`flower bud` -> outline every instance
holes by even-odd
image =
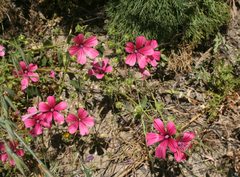
[[[22,41],[25,39],[25,36],[22,34],[20,34],[18,38],[21,42]]]
[[[123,103],[121,102],[117,102],[116,101],[115,106],[117,109],[121,109],[123,107]]]

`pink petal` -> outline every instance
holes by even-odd
[[[104,72],[107,73],[112,71],[113,69],[113,67],[112,66],[108,66],[105,70]]]
[[[83,44],[84,39],[84,35],[82,34],[78,34],[78,36],[74,37],[74,40],[76,44]]]
[[[54,108],[56,104],[56,100],[55,100],[54,96],[49,96],[47,97],[47,101],[48,103],[50,108]],[[40,109],[39,108],[39,110],[40,110]]]
[[[59,103],[53,108],[57,111],[61,111],[67,109],[67,105],[66,102],[63,101]]]
[[[185,142],[192,141],[192,140],[195,136],[195,133],[193,132],[185,132],[183,137],[182,140],[183,141]],[[180,133],[180,135],[181,135],[181,134]]]
[[[182,153],[180,149],[178,148],[176,152],[174,154],[176,161],[179,162],[182,160]]]
[[[129,55],[128,55],[125,61],[125,63],[131,66],[134,66],[136,62],[136,54],[134,53]]]
[[[21,157],[25,155],[24,154],[23,150],[17,150],[16,154]]]
[[[69,123],[77,121],[78,119],[76,115],[72,114],[68,114],[67,119],[66,117],[66,122],[71,122]]]
[[[52,69],[49,76],[53,78],[55,78],[55,71]]]
[[[78,121],[75,122],[68,127],[69,132],[70,134],[74,134],[78,128]]]
[[[154,51],[154,53],[152,55],[153,58],[159,61],[160,60],[161,52],[159,51]]]
[[[145,46],[150,46],[151,44],[151,40],[149,40],[145,42]]]
[[[156,60],[151,60],[150,62],[153,67],[156,67],[157,65],[157,64]]]
[[[91,127],[94,125],[94,118],[92,117],[85,117],[87,118],[83,118],[81,119],[82,123],[83,123],[88,126]]]
[[[30,72],[28,72],[28,76],[36,76],[34,77],[30,77],[30,78],[33,82],[37,82],[39,78],[37,77],[39,77],[38,74]]]
[[[39,135],[40,133],[41,135],[43,131],[42,130],[42,126],[40,124],[36,124],[35,129],[35,133]]]
[[[142,77],[146,76],[147,78],[151,75],[150,74],[145,68],[139,68],[141,73]]]
[[[96,36],[93,36],[89,37],[89,38],[85,40],[84,45],[87,46],[96,46],[98,44],[97,37]]]
[[[176,130],[175,126],[173,122],[169,122],[167,125],[167,132],[170,136],[174,135],[177,131],[177,128]]]
[[[149,146],[155,143],[164,139],[166,138],[162,135],[154,133],[147,133],[146,137],[147,141],[147,145]]]
[[[79,63],[83,65],[86,63],[86,55],[82,48],[80,48],[79,51],[77,58],[76,62],[77,60],[77,63]]]
[[[29,77],[23,77],[21,81],[21,85],[24,86],[28,86],[29,84]]]
[[[151,43],[151,47],[154,49],[158,47],[158,45],[157,41],[152,39]]]
[[[143,36],[140,36],[136,38],[136,43],[135,41],[136,47],[136,49],[138,49],[143,46],[146,40],[147,39]]]
[[[95,60],[90,64],[99,71],[101,71],[102,70],[100,65],[98,61],[96,60]]]
[[[89,58],[93,59],[97,57],[96,56],[100,55],[99,54],[99,52],[95,49],[89,47],[85,47],[84,45],[83,50],[85,51]]]
[[[59,123],[63,122],[64,120],[64,116],[56,111],[53,112],[53,117],[56,122]]]
[[[46,112],[50,110],[49,104],[48,106],[44,101],[43,103],[43,101],[39,103],[38,106],[39,111],[44,112]]]
[[[97,74],[96,77],[98,79],[102,79],[104,76],[104,74]]]
[[[0,151],[5,151],[5,144],[4,143],[0,143]]]
[[[165,158],[166,154],[166,151],[168,140],[165,140],[161,142],[158,146],[155,152],[155,155],[159,158]]]
[[[154,122],[154,128],[164,135],[166,134],[163,123],[160,119],[155,119]]]
[[[145,57],[139,53],[137,53],[137,56],[138,64],[140,68],[143,68],[149,63],[147,62]]]
[[[52,119],[53,113],[49,111],[49,113],[48,111],[45,115],[45,121],[48,123],[52,121]]]
[[[155,52],[154,51],[151,46],[146,46],[138,50],[138,52],[143,54],[147,56],[147,55],[151,55]]]
[[[95,70],[91,69],[88,70],[88,75],[91,76],[96,74],[97,72]]]
[[[102,70],[104,71],[109,61],[110,60],[104,59],[103,58],[102,65]]]
[[[88,135],[89,133],[89,131],[85,124],[84,124],[81,122],[79,122],[79,127],[80,135],[85,136],[83,135]]]
[[[32,63],[30,63],[27,70],[30,71],[34,71],[38,69],[38,66]]]
[[[75,46],[71,46],[69,49],[69,54],[72,56],[76,55],[79,51],[80,49],[81,48],[77,45],[73,45]]]
[[[52,121],[47,122],[43,120],[43,121],[40,122],[40,124],[47,128],[51,128],[52,124]]]
[[[5,162],[8,158],[8,157],[7,153],[4,153],[0,155],[0,157],[1,161]]]
[[[173,153],[176,152],[178,145],[176,141],[174,139],[170,138],[168,140],[168,144],[169,148]]]
[[[20,65],[23,71],[26,70],[26,65],[24,61],[22,61],[21,60]]]
[[[4,47],[0,45],[0,50],[1,52],[4,48]]]
[[[22,111],[18,110],[14,113],[17,115],[21,113],[20,112]]]
[[[22,86],[21,89],[22,92],[25,92],[27,87],[28,86]]]
[[[27,120],[29,118],[37,114],[37,112],[29,114],[22,116],[21,117],[23,122]]]
[[[12,165],[15,165],[15,162],[13,158],[10,160],[10,164]]]
[[[38,135],[35,133],[35,129],[34,128],[32,129],[28,132],[32,137],[36,137]]]
[[[129,53],[133,53],[135,49],[135,48],[134,44],[132,42],[128,42],[126,45],[126,46],[125,50]]]
[[[28,119],[24,121],[26,127],[29,128],[35,125],[36,123],[37,122],[33,119]]]
[[[0,55],[1,57],[5,55],[5,52],[0,52]]]
[[[82,109],[79,109],[78,112],[78,117],[81,118],[85,118],[88,114],[88,112]]]
[[[26,110],[30,113],[36,113],[37,112],[37,108],[35,107],[33,107]]]

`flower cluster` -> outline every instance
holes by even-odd
[[[177,132],[177,130],[173,122],[169,122],[167,125],[167,130],[166,132],[163,123],[160,119],[155,119],[154,122],[154,128],[162,134],[152,133],[147,133],[146,137],[147,141],[147,145],[151,145],[157,142],[161,141],[161,142],[157,147],[155,153],[156,156],[160,158],[165,158],[166,154],[166,150],[167,146],[168,146],[170,150],[174,153],[175,159],[179,162],[182,160],[186,159],[186,154],[183,152],[187,150],[187,148],[192,148],[193,144],[191,144],[191,142],[195,136],[195,133],[191,132],[187,132],[179,134],[182,137],[178,137],[176,140],[171,137]]]
[[[24,75],[24,76],[21,81],[21,85],[22,85],[21,91],[25,91],[27,87],[29,84],[29,76],[30,78],[33,82],[37,82],[38,80],[38,76],[39,78],[38,74],[31,72],[37,70],[38,66],[33,64],[34,63],[30,63],[27,68],[25,62],[21,61],[20,63],[21,69],[22,70],[18,69],[18,73],[14,70],[13,75],[15,75],[16,78],[18,76],[16,75]]]
[[[153,67],[156,67],[157,65],[157,64],[156,60],[160,61],[161,52],[159,51],[154,51],[154,49],[156,49],[158,45],[157,41],[155,40],[150,40],[146,41],[146,39],[144,36],[140,36],[136,38],[136,43],[135,41],[136,46],[131,42],[129,42],[125,45],[127,45],[125,49],[131,55],[128,55],[125,61],[125,63],[131,66],[134,66],[136,62],[137,59],[138,63],[142,77],[146,76],[146,77],[150,76],[150,74],[145,68],[146,65],[150,62]],[[143,47],[144,43],[146,45]]]
[[[51,128],[53,119],[56,123],[60,123],[64,121],[64,116],[58,112],[67,109],[67,103],[63,101],[57,104],[56,103],[56,99],[52,96],[48,96],[47,99],[47,103],[44,102],[40,102],[38,106],[39,111],[38,109],[34,107],[27,110],[29,114],[22,116],[22,120],[27,128],[33,127],[29,132],[29,133],[32,137],[36,137],[38,135],[42,134],[43,129],[42,125],[43,126],[47,128]],[[79,109],[78,113],[78,117],[73,114],[69,114],[66,119],[66,121],[71,123],[74,122],[68,128],[70,134],[71,134],[75,133],[79,126],[80,135],[84,136],[89,134],[89,132],[86,126],[86,125],[92,127],[94,124],[94,118],[92,117],[85,117],[88,115],[87,111],[83,110],[84,109]]]
[[[17,145],[17,142],[12,143],[11,140],[9,144],[11,149],[11,150],[17,155],[21,157],[25,154],[24,153],[22,150],[16,149]],[[4,153],[0,155],[1,162],[2,161],[4,162],[9,158],[7,153]],[[4,143],[0,143],[0,151],[6,151]],[[15,162],[13,158],[10,160],[10,164],[12,165],[15,165]]]

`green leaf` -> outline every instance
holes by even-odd
[[[41,96],[40,92],[38,88],[34,86],[28,86],[27,89],[27,93],[29,97],[34,96],[38,96],[36,95]]]
[[[59,50],[57,53],[59,64],[58,62],[59,67],[63,66],[62,54],[62,50]]]
[[[51,36],[44,42],[43,43],[44,48],[45,47],[50,46],[54,45],[53,44],[51,37]]]
[[[211,176],[207,173],[206,172],[206,177],[210,177]]]
[[[18,50],[23,60],[28,67],[29,63],[25,56],[25,54],[21,47],[18,45]]]
[[[147,98],[145,97],[141,100],[141,104],[140,102],[142,108],[148,107],[147,106]]]
[[[5,91],[10,95],[13,97],[17,96],[16,95],[12,90],[7,87],[3,86]]]
[[[70,42],[73,36],[72,34],[69,34],[67,38],[67,43],[71,43]]]
[[[76,90],[80,90],[80,86],[78,82],[78,80],[70,80],[70,84],[74,86]]]
[[[232,177],[233,175],[233,171],[234,170],[230,169],[229,170],[227,177]]]
[[[81,78],[79,76],[78,81],[78,83],[81,90],[85,88],[85,81]]]
[[[95,49],[99,51],[100,58],[101,57],[102,57],[105,50],[103,46],[102,45],[101,43],[100,45]]]
[[[14,142],[14,135],[12,127],[9,125],[11,124],[9,120],[7,118],[5,121],[6,129],[10,138],[11,141]]]
[[[41,59],[42,65],[42,66],[46,66],[47,62],[47,58],[44,56],[42,60]]]
[[[10,106],[15,110],[13,111],[17,111],[17,110],[10,99],[5,95],[4,96],[5,100],[7,101]]]
[[[86,167],[82,162],[80,159],[79,161],[85,174],[85,177],[92,177],[93,176],[91,172],[92,165],[88,168],[86,168]]]
[[[4,111],[5,118],[8,118],[8,106],[4,98],[2,98],[1,101],[1,108],[3,109],[1,114],[2,116]]]

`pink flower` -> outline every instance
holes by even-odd
[[[52,69],[49,76],[53,78],[55,78],[55,71]]]
[[[96,60],[92,63],[91,64],[95,69],[96,67],[96,70],[90,69],[88,70],[88,74],[91,76],[97,74],[96,77],[98,79],[102,79],[104,77],[104,73],[111,72],[113,68],[114,67],[110,66],[106,67],[109,61],[110,60],[104,59],[102,62],[102,67],[100,67],[100,66],[97,60]]]
[[[141,75],[143,78],[143,80],[146,76],[146,80],[150,75],[150,73],[144,68],[139,68],[141,73]],[[144,76],[145,76],[145,77],[144,78]]]
[[[64,116],[62,115],[58,112],[56,111],[61,111],[67,108],[67,106],[66,102],[63,101],[56,105],[56,102],[54,96],[48,96],[47,99],[48,104],[47,104],[44,102],[40,102],[38,106],[40,111],[44,112],[45,113],[46,113],[45,117],[45,121],[49,123],[50,122],[52,121],[52,116],[54,119],[57,123],[62,123],[60,122],[64,121]]]
[[[166,154],[166,150],[167,146],[167,144],[172,152],[176,152],[177,150],[177,143],[173,138],[172,140],[171,136],[174,135],[177,131],[173,122],[169,122],[167,125],[167,133],[165,130],[163,123],[160,119],[155,119],[154,122],[154,128],[158,130],[161,134],[151,133],[147,133],[146,137],[147,141],[147,145],[149,145],[149,146],[159,141],[162,141],[158,146],[155,152],[155,155],[160,158],[165,158]]]
[[[161,52],[159,51],[153,51],[155,52],[151,55],[147,55],[147,62],[150,62],[153,67],[156,67],[157,65],[156,59],[157,60],[159,61],[160,60]],[[158,44],[156,40],[155,40],[148,40],[147,42],[146,40],[145,46],[151,46],[153,50],[154,49],[158,46]]]
[[[37,69],[38,67],[32,63],[29,64],[28,69],[26,66],[25,62],[21,61],[20,64],[20,65],[22,69],[22,71],[20,70],[18,70],[19,75],[30,76],[30,78],[33,82],[37,82],[38,80],[38,76],[39,78],[38,74],[31,72],[32,71],[38,70]],[[23,77],[21,81],[22,86],[21,91],[25,91],[27,86],[29,85],[29,77]],[[15,75],[16,78],[17,76],[17,72],[15,71],[14,70],[13,75]]]
[[[29,131],[30,134],[34,137],[36,137],[36,134],[42,134],[42,128],[41,124],[42,125],[48,128],[51,128],[52,122],[45,122],[45,114],[40,113],[38,114],[33,116],[33,119],[26,119],[25,122],[24,121],[26,127],[29,128],[35,126],[32,130]],[[29,111],[27,112],[32,113],[34,113],[38,110],[34,107],[27,110]]]
[[[71,124],[68,128],[70,134],[74,134],[77,130],[79,126],[80,135],[85,136],[83,135],[88,135],[89,133],[89,131],[87,127],[86,126],[86,125],[92,127],[94,124],[94,118],[92,117],[86,117],[88,114],[88,112],[82,109],[79,109],[78,112],[78,118],[77,116],[73,114],[69,114],[66,119],[66,121],[71,123],[73,122],[73,124]]]
[[[4,47],[0,45],[0,55],[1,57],[5,55],[5,54],[6,53],[1,51],[5,48]]]
[[[129,66],[134,66],[136,62],[136,58],[137,58],[139,67],[142,68],[144,68],[147,64],[148,63],[145,57],[146,56],[144,56],[140,54],[148,55],[152,55],[154,52],[151,46],[146,46],[142,48],[141,48],[145,42],[145,40],[146,40],[144,36],[140,36],[136,38],[136,48],[132,42],[129,42],[125,45],[127,45],[125,49],[128,53],[132,53],[126,58],[125,63],[131,65]]]
[[[195,136],[195,133],[193,132],[187,132],[179,134],[184,136],[182,138],[178,137],[176,140],[178,147],[177,145],[177,150],[174,154],[176,161],[180,162],[182,159],[185,160],[187,155],[183,152],[181,151],[186,151],[186,148],[192,148],[193,144],[193,142],[190,146],[190,144],[192,140]]]
[[[69,48],[69,52],[72,57],[78,53],[77,60],[77,62],[83,65],[86,63],[86,54],[92,59],[99,55],[99,52],[95,49],[89,47],[96,46],[98,43],[96,36],[92,36],[85,40],[85,43],[84,40],[84,35],[82,34],[77,35],[79,36],[74,37],[74,40],[77,45],[72,46]]]
[[[17,145],[17,142],[14,142],[14,144],[10,141],[9,145],[10,145],[11,150],[17,155],[21,157],[25,154],[24,153],[22,150],[16,149]],[[0,155],[0,157],[1,161],[5,162],[8,158],[8,157],[7,153],[4,153]],[[0,151],[6,151],[5,148],[5,147],[4,143],[0,143]],[[10,164],[12,165],[15,165],[15,162],[13,158],[10,160]]]

